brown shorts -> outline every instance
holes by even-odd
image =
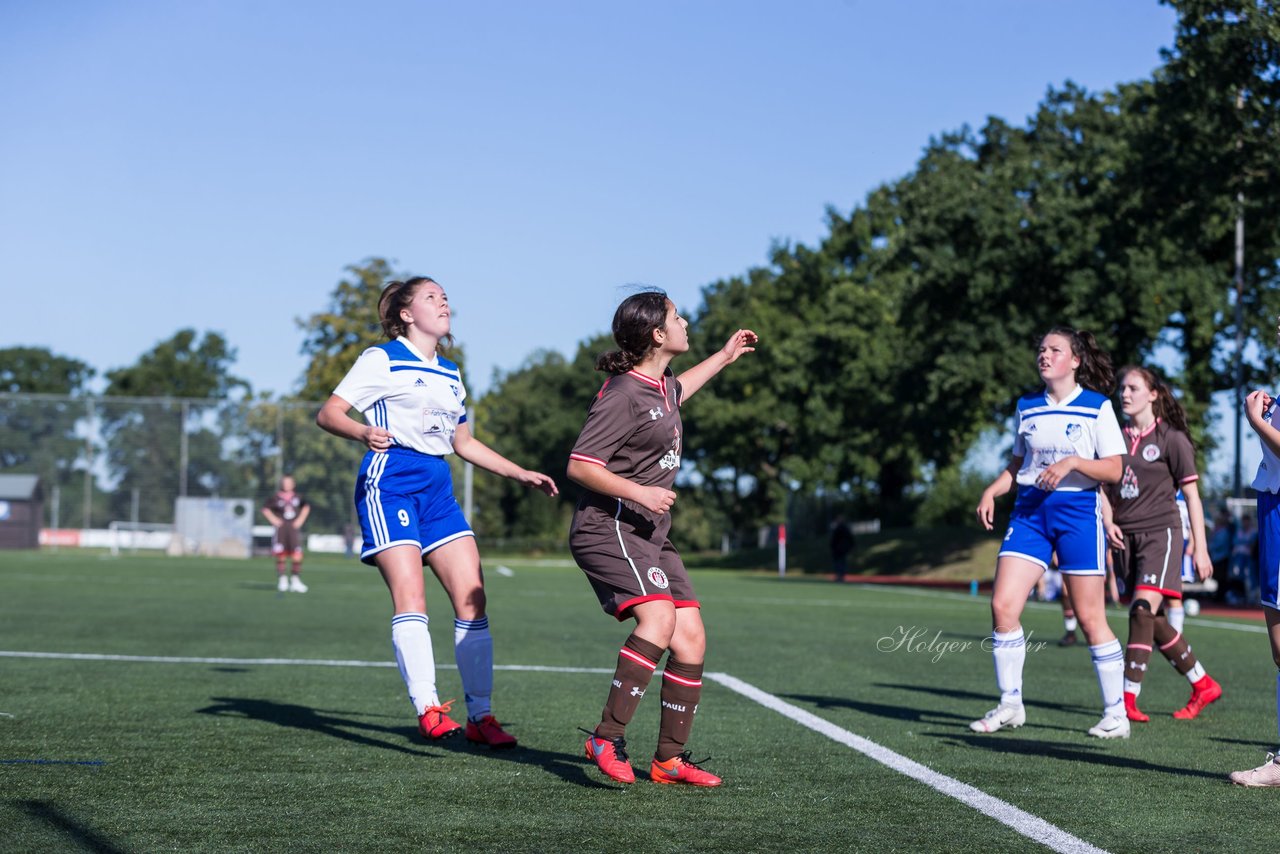
[[[275,528],[272,547],[272,554],[301,554],[302,550],[301,543],[301,534],[298,528],[287,522]]]
[[[1151,531],[1125,534],[1125,548],[1114,552],[1116,563],[1116,575],[1126,579],[1127,590],[1150,590],[1158,592],[1169,598],[1182,599],[1181,567],[1183,550],[1182,531],[1170,527]]]
[[[632,503],[589,493],[579,504],[574,514],[569,541],[572,555],[589,580],[605,612],[621,621],[630,617],[629,610],[636,605],[653,600],[672,600],[676,607],[699,607],[688,573],[678,552],[666,537],[670,526],[670,514],[654,515]]]

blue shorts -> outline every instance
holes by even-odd
[[[374,555],[394,546],[413,545],[419,548],[424,559],[429,552],[460,537],[474,536],[454,496],[449,464],[442,458],[399,447],[393,447],[384,453],[369,452],[365,455],[357,478],[354,498],[363,536],[360,560],[366,564],[375,565]]]
[[[1018,497],[998,557],[1018,557],[1047,568],[1056,551],[1058,568],[1065,574],[1084,575],[1105,575],[1104,528],[1101,515],[1100,499],[1097,491],[1046,491],[1033,488],[1023,488]]]
[[[1258,537],[1257,541],[1260,590],[1260,600],[1262,605],[1279,610],[1278,595],[1280,588],[1280,496],[1266,492],[1257,492]]]

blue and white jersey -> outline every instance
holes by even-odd
[[[1087,460],[1122,455],[1126,452],[1125,441],[1110,401],[1105,395],[1077,386],[1076,390],[1061,401],[1052,403],[1045,391],[1022,397],[1017,404],[1017,431],[1012,454],[1023,459],[1016,478],[1020,494],[1029,489],[1036,489],[1035,483],[1043,471],[1064,458],[1075,455]],[[1076,470],[1065,476],[1056,488],[1057,492],[1093,490],[1099,483]]]
[[[368,348],[364,351],[333,393],[360,411],[369,424],[387,429],[392,435],[396,445],[432,455],[443,456],[453,452],[453,439],[458,425],[466,422],[466,391],[457,365],[441,357],[427,358],[404,337]]]
[[[1280,494],[1280,461],[1265,441],[1260,441],[1262,456],[1257,472],[1251,486],[1257,491],[1275,494]],[[1280,405],[1280,401],[1273,400],[1272,404],[1263,415],[1264,421],[1274,426],[1273,417]]]

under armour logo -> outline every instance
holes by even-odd
[[[630,696],[635,697],[644,697],[644,690],[637,686],[633,686],[631,689]]]
[[[1147,664],[1143,663],[1139,663],[1131,660],[1128,664],[1129,668],[1134,669],[1141,671],[1145,671],[1147,668]]]
[[[651,420],[655,420],[660,417],[664,417],[663,411],[659,408],[656,407],[649,410],[649,413]]]
[[[1150,583],[1154,584],[1157,580],[1157,576],[1154,574],[1143,575],[1143,583]]]

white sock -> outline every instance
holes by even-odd
[[[1134,682],[1124,678],[1123,685],[1123,689],[1124,693],[1132,693],[1135,697],[1140,694],[1142,686],[1142,682]]]
[[[428,706],[440,705],[436,689],[436,669],[426,613],[411,613],[395,614],[392,619],[392,640],[399,669],[417,714],[421,716]]]
[[[1066,632],[1075,632],[1078,626],[1078,619],[1075,617],[1064,617],[1064,626]]]
[[[1114,716],[1118,717],[1123,715],[1124,665],[1124,651],[1118,639],[1114,639],[1110,642],[1090,647],[1090,651],[1100,686],[1104,707],[1103,716]]]
[[[1183,628],[1185,613],[1184,608],[1179,605],[1177,608],[1166,608],[1166,618],[1169,624],[1174,628],[1176,632],[1181,633]]]
[[[455,619],[454,624],[455,631],[454,635],[455,655],[463,687],[468,717],[473,721],[491,713],[491,698],[493,683],[493,641],[489,630],[487,616],[483,616],[471,621]]]
[[[1193,684],[1197,682],[1207,674],[1201,663],[1198,660],[1196,665],[1188,671],[1185,675],[1189,682]]]
[[[1021,706],[1023,702],[1022,691],[1022,681],[1026,650],[1024,632],[1019,628],[1011,632],[993,632],[993,655],[997,684],[1001,692],[1001,705]]]

